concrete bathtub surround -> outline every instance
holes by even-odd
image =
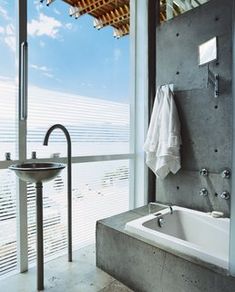
[[[97,222],[96,241],[96,262],[97,266],[123,283],[136,292],[200,292],[231,292],[235,291],[235,278],[228,275],[227,268],[209,262],[199,258],[191,253],[187,254],[174,248],[155,242],[140,232],[138,235],[132,232],[126,230],[126,225],[136,222],[145,221],[155,217],[153,213],[165,212],[169,218],[169,206],[165,209],[161,206],[155,208],[150,216],[149,211],[147,206],[130,211]],[[208,226],[211,222],[207,219],[216,220],[218,218],[213,218],[206,214],[201,214],[201,218],[195,220],[208,220]],[[218,225],[222,225],[229,219],[223,218],[219,218]],[[219,244],[221,234],[218,233],[217,241],[217,247],[223,249]],[[200,229],[194,232],[199,238],[202,231]],[[209,242],[210,245],[216,245],[216,241],[214,237],[214,242]],[[219,257],[219,253],[214,250],[214,255]],[[205,240],[204,244],[208,244]],[[190,210],[188,212],[192,214]]]
[[[187,257],[195,258],[196,261],[203,261],[206,263],[211,264],[223,269],[225,273],[228,273],[229,241],[229,218],[213,218],[212,215],[197,211],[176,206],[173,206],[171,209],[167,208],[156,213],[145,216],[127,223],[125,229],[128,233],[132,234],[141,239],[146,240],[153,245],[172,252],[173,253],[185,255]]]

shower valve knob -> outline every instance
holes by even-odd
[[[220,198],[223,199],[228,200],[230,197],[230,193],[226,191],[225,191],[221,193]]]
[[[204,197],[208,196],[208,190],[206,188],[202,188],[199,193],[200,195],[200,196]]]
[[[224,171],[223,169],[222,175],[221,173],[222,178],[227,179],[229,179],[231,175],[231,171],[229,169],[225,169]]]
[[[206,168],[204,168],[200,170],[200,175],[205,177],[208,176],[209,172]]]

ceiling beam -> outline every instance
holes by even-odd
[[[94,27],[98,29],[105,27],[105,26],[117,24],[123,21],[128,21],[129,23],[130,16],[130,12],[129,5],[125,5],[118,7],[110,11],[105,13],[94,20]]]
[[[124,25],[119,28],[114,28],[114,32],[113,35],[115,38],[119,38],[129,34],[130,29],[130,25],[128,24],[126,24]]]
[[[114,1],[112,0],[80,0],[76,1],[72,1],[74,7],[78,8],[79,14],[80,16],[87,13],[92,13],[92,12],[105,6],[106,5],[110,4]],[[72,16],[73,16],[73,14],[69,14]],[[75,11],[74,14],[76,13]],[[71,2],[70,0],[69,2]]]

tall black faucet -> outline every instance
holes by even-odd
[[[66,137],[67,143],[67,181],[68,181],[67,185],[68,191],[67,190],[68,208],[68,261],[72,263],[72,182],[71,161],[71,147],[72,149],[70,135],[68,131],[63,125],[59,124],[56,124],[51,127],[48,130],[45,136],[43,144],[47,146],[48,144],[49,137],[53,130],[58,129],[62,130]]]

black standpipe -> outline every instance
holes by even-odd
[[[37,229],[37,289],[39,290],[43,290],[44,288],[44,262],[43,241],[43,187],[41,182],[37,182],[36,185],[36,209],[37,215],[36,213],[37,221],[36,219]]]
[[[71,147],[72,149],[70,135],[68,131],[63,125],[59,124],[56,124],[51,127],[48,130],[45,136],[44,140],[43,145],[48,145],[48,142],[50,134],[56,129],[58,129],[62,130],[65,135],[67,142],[67,178],[68,184],[67,182],[67,187],[68,213],[67,212],[68,220],[68,261],[72,263],[72,176],[71,155]]]

